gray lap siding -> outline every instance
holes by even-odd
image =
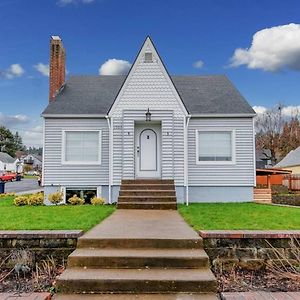
[[[253,127],[252,118],[231,118],[191,118],[188,130],[188,180],[190,186],[252,186],[255,184],[254,167],[254,150]],[[196,164],[196,130],[234,130],[235,134],[235,148],[236,160],[234,164]]]
[[[44,157],[44,185],[47,186],[93,186],[108,185],[109,171],[108,163],[109,151],[108,124],[105,118],[101,119],[77,118],[71,119],[45,118]],[[68,165],[62,164],[62,135],[64,130],[101,130],[101,164],[93,164],[89,165],[77,164]]]

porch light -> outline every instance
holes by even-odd
[[[145,112],[146,120],[147,121],[151,121],[151,114],[149,108],[148,109],[146,113]]]

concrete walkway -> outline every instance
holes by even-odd
[[[54,299],[75,299],[75,293],[80,293],[80,299],[178,299],[202,299],[208,300],[217,299],[216,293],[217,283],[215,278],[209,267],[209,259],[203,248],[202,240],[196,232],[186,224],[182,217],[174,210],[160,210],[118,209],[116,212],[78,239],[77,249],[69,256],[66,270],[57,279],[57,286],[63,294],[56,295]],[[95,296],[82,294],[103,294]],[[108,293],[116,295],[102,295]]]

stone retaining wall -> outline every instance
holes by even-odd
[[[300,194],[291,194],[289,195],[276,194],[272,195],[272,203],[276,204],[280,204],[296,206],[300,206]]]
[[[4,267],[12,267],[16,262],[14,258],[18,253],[23,256],[19,250],[26,250],[32,260],[33,265],[34,263],[52,256],[58,263],[62,263],[76,247],[78,238],[84,233],[80,230],[39,230],[29,231],[25,231],[0,231],[0,264],[6,259],[6,263],[1,266]]]
[[[203,239],[205,249],[210,258],[211,262],[214,267],[221,267],[228,270],[234,266],[239,266],[251,270],[257,270],[265,267],[267,263],[277,263],[281,261],[287,263],[283,257],[287,258],[291,263],[296,263],[293,251],[296,248],[291,246],[292,239],[300,239],[300,231],[242,231],[238,230],[228,231],[220,231],[212,230],[210,231],[200,231],[200,235]],[[300,254],[299,244],[295,247],[298,247],[298,254]]]

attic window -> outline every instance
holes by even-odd
[[[145,62],[148,63],[153,62],[152,52],[146,52],[145,55]]]

